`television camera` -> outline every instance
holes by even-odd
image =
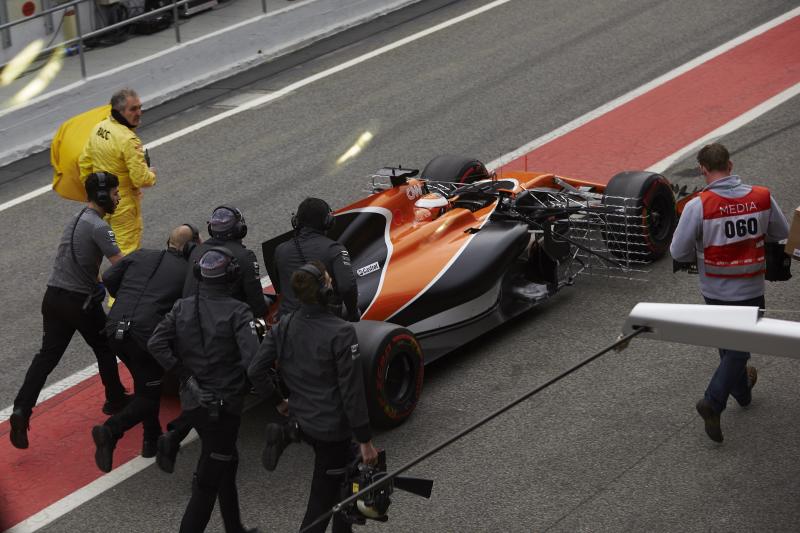
[[[368,465],[360,462],[360,457],[343,469],[327,471],[329,475],[342,477],[342,494],[343,502],[337,510],[350,524],[364,525],[368,519],[383,522],[388,521],[387,511],[391,503],[391,495],[396,488],[429,499],[432,491],[433,480],[413,477],[399,476],[391,476],[387,474],[385,450],[380,450],[376,465]],[[353,497],[373,485],[377,485],[354,499]]]

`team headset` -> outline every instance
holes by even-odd
[[[188,261],[191,255],[191,254],[200,241],[199,229],[191,223],[183,223],[182,225],[187,227],[191,230],[192,234],[192,239],[184,245],[182,253],[183,257]]]
[[[323,223],[323,231],[327,231],[332,228],[335,222],[335,218],[332,210],[327,202],[323,200],[322,201],[327,209],[326,217]],[[300,221],[296,213],[292,213],[291,220],[291,224],[294,229],[299,229],[304,226]]]
[[[213,217],[213,213],[220,209],[225,209],[233,213],[236,219],[234,227],[230,230],[217,236],[212,232],[210,219],[207,223],[207,227],[209,235],[225,240],[236,240],[243,239],[247,233],[247,226],[242,212],[238,208],[222,205],[215,208],[212,212],[212,219]]]
[[[192,233],[192,237],[190,241],[186,242],[181,253],[184,258],[188,260],[192,252],[197,245],[199,241],[199,231],[197,227],[190,223],[184,223],[180,226],[185,226],[189,228]],[[170,245],[170,241],[168,238],[167,243],[168,249]]]
[[[112,175],[106,172],[94,172],[88,177],[95,176],[97,179],[97,189],[94,195],[94,201],[102,208],[107,211],[113,210],[115,206],[113,204],[109,190],[108,184]]]
[[[182,225],[187,227],[191,230],[192,234],[192,238],[191,242],[197,243],[199,241],[200,237],[199,230],[197,227],[190,223],[183,223]]]
[[[204,255],[210,251],[215,251],[226,256],[229,260],[225,270],[225,281],[231,283],[237,280],[241,273],[240,265],[238,259],[233,255],[231,251],[224,247],[211,247],[202,254]],[[194,277],[199,281],[203,281],[201,268],[198,260],[192,266]]]
[[[297,270],[313,275],[317,283],[317,296],[319,303],[323,304],[331,298],[333,293],[333,289],[325,284],[324,274],[315,266],[311,263],[306,263]]]

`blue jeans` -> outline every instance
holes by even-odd
[[[750,399],[746,369],[746,363],[750,357],[750,353],[728,349],[719,348],[720,363],[713,375],[704,395],[705,400],[710,404],[715,412],[720,413],[725,409],[729,395],[733,396],[740,404],[748,404]],[[723,301],[704,297],[706,305],[756,306],[760,309],[765,309],[765,300],[763,295],[755,298],[739,301]]]

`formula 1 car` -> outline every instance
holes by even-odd
[[[677,221],[676,204],[670,184],[662,175],[638,171],[619,173],[607,185],[534,172],[506,172],[501,176],[489,172],[481,162],[471,158],[444,155],[435,158],[421,171],[396,167],[384,167],[372,176],[370,195],[335,212],[335,224],[328,234],[348,248],[357,278],[362,321],[355,323],[362,353],[371,423],[387,427],[397,426],[411,414],[422,392],[423,366],[510,319],[546,301],[582,273],[597,271],[606,273],[635,271],[666,252]],[[292,235],[291,231],[261,244],[269,277],[275,277],[274,248]]]

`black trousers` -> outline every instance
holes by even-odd
[[[105,335],[102,331],[105,326],[106,318],[102,305],[98,304],[85,311],[81,310],[87,295],[54,287],[48,286],[43,299],[41,309],[43,317],[43,336],[41,350],[35,355],[27,372],[23,383],[14,402],[14,408],[20,408],[29,416],[49,375],[57,365],[67,348],[76,330],[77,330],[92,349],[97,359],[100,377],[105,388],[106,399],[113,402],[123,397],[125,390],[120,381],[116,358],[109,346]]]
[[[190,432],[193,427],[190,417],[186,414],[187,412],[182,411],[178,417],[167,423],[167,428],[169,431],[173,431],[179,436],[178,441],[183,441]]]
[[[147,350],[140,346],[138,342],[129,337],[120,342],[112,337],[108,339],[111,347],[131,372],[134,383],[134,398],[123,410],[109,418],[105,423],[111,430],[113,435],[118,439],[122,437],[125,432],[141,422],[144,430],[144,440],[156,440],[161,433],[161,428],[158,417],[159,413],[161,388],[161,379],[164,373],[163,369]]]
[[[216,501],[218,499],[226,533],[242,533],[244,529],[241,522],[236,475],[238,467],[238,452],[236,446],[241,418],[239,414],[232,414],[222,411],[217,421],[210,419],[207,408],[199,408],[185,412],[185,417],[196,428],[201,440],[201,452],[196,469],[191,498],[183,516],[180,528],[180,533],[195,533],[205,531]]]
[[[304,435],[304,439],[313,446],[315,454],[313,477],[305,516],[301,526],[301,530],[313,523],[342,499],[342,478],[327,475],[328,470],[344,468],[353,459],[351,441],[325,442],[316,440]],[[332,533],[352,533],[352,526],[338,514],[333,517]],[[324,533],[330,521],[330,517],[308,531],[316,533]]]

